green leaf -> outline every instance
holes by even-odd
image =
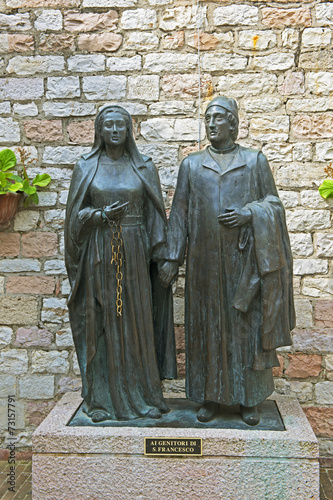
[[[22,189],[26,194],[30,196],[31,195],[35,193],[37,188],[35,186],[31,186],[26,179],[23,183]]]
[[[0,168],[3,172],[11,168],[13,168],[16,164],[16,157],[13,151],[9,149],[5,149],[1,151],[0,152]]]
[[[23,182],[24,182],[22,178],[23,177],[18,176],[20,175],[12,174],[11,179],[15,181],[16,182],[22,183],[23,186]]]
[[[23,184],[19,182],[17,183],[11,184],[9,188],[7,189],[11,192],[16,192],[20,190],[21,188],[22,190]]]
[[[318,187],[320,195],[325,199],[333,197],[333,179],[326,179],[326,181],[325,179],[319,188]]]
[[[46,174],[37,174],[33,181],[33,185],[44,187],[48,185],[50,183],[51,179],[50,175]]]

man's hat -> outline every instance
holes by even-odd
[[[229,112],[232,113],[235,118],[239,121],[238,112],[238,107],[236,102],[233,98],[229,98],[224,96],[217,96],[219,97],[215,97],[212,101],[210,101],[206,109],[206,113],[210,107],[214,106],[218,106],[223,108]]]

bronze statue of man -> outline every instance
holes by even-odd
[[[234,99],[220,96],[209,102],[205,115],[206,133],[211,144],[205,150],[189,155],[181,164],[169,222],[167,259],[160,270],[160,278],[164,285],[170,284],[177,274],[178,268],[184,261],[187,247],[185,299],[186,371],[186,392],[188,398],[202,405],[197,415],[198,421],[207,422],[218,413],[220,404],[229,405],[239,404],[243,420],[250,425],[256,425],[260,421],[257,405],[265,400],[274,390],[272,367],[279,365],[275,349],[292,343],[290,334],[295,322],[292,283],[292,258],[283,205],[280,200],[267,159],[261,151],[243,147],[236,143],[239,121],[237,104]]]

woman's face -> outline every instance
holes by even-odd
[[[125,143],[127,134],[127,129],[126,122],[122,114],[116,111],[112,111],[107,113],[104,118],[102,123],[101,132],[105,145],[110,147],[123,145]]]

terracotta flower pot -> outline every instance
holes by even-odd
[[[22,196],[22,193],[8,193],[0,195],[0,229],[4,229],[9,226],[10,221],[15,215],[17,211],[18,206]]]

